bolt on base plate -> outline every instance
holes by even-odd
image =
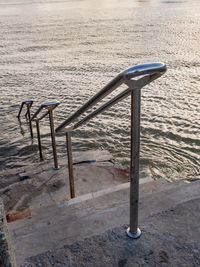
[[[130,232],[130,228],[129,226],[127,230],[126,231],[126,235],[127,233],[128,237],[135,239],[139,238],[141,235],[141,231],[138,227],[137,230],[137,232],[136,233],[132,233]]]

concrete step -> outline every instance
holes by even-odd
[[[59,202],[51,206],[42,207],[38,209],[33,209],[31,217],[21,220],[9,223],[9,229],[13,246],[14,246],[15,253],[18,266],[22,265],[25,258],[33,256],[49,250],[57,248],[74,243],[76,241],[95,235],[102,233],[109,229],[123,225],[129,225],[129,184],[122,184],[112,188],[102,190],[98,192],[84,195],[68,201]],[[173,208],[180,204],[199,197],[200,187],[200,181],[193,182],[188,184],[182,182],[172,183],[167,183],[163,181],[157,181],[140,184],[139,221],[143,221],[148,217]]]
[[[68,171],[67,162],[67,158],[61,158],[59,160],[60,170],[55,170],[52,168],[53,164],[52,162],[46,162],[35,164],[19,169],[17,169],[0,173],[0,194],[3,201],[6,214],[9,220],[15,220],[15,216],[27,215],[17,213],[23,211],[25,214],[30,207],[34,207],[36,208],[41,206],[52,205],[58,201],[70,199],[70,192]],[[119,165],[110,161],[111,157],[107,151],[87,151],[73,154],[74,169],[75,191],[75,195],[78,196],[86,194],[90,192],[94,192],[108,188],[112,186],[128,182],[129,178],[129,174],[128,169],[124,169]]]
[[[127,225],[116,227],[99,234],[88,237],[77,241],[72,244],[66,245],[60,248],[56,248],[26,259],[22,266],[27,267],[49,266],[56,267],[73,267],[78,266],[97,267],[133,266],[134,267],[139,266],[150,267],[157,266],[162,267],[171,266],[175,267],[184,266],[200,266],[200,230],[199,226],[200,216],[200,208],[199,204],[200,198],[196,198],[177,205],[172,209],[150,216],[139,223],[142,230],[142,236],[138,239],[130,239],[125,233]]]

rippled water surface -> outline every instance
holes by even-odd
[[[169,180],[180,179],[195,179],[200,178],[200,168],[199,164],[200,146],[199,136],[200,130],[200,102],[199,98],[200,82],[200,55],[199,51],[200,37],[200,0],[194,0],[137,0],[114,0],[110,1],[84,0],[65,1],[61,0],[0,0],[0,131],[0,169],[12,168],[39,161],[36,138],[31,142],[28,125],[23,116],[21,127],[16,117],[22,100],[31,98],[35,101],[32,112],[43,102],[49,100],[57,100],[61,103],[54,113],[56,127],[90,97],[107,83],[121,71],[126,68],[140,63],[161,61],[167,64],[168,70],[164,76],[142,89],[141,126],[141,176],[150,176],[156,179],[162,177]],[[73,137],[73,147],[74,151],[84,150],[94,148],[109,150],[118,161],[125,165],[129,164],[130,130],[130,97],[96,118],[92,120],[85,126],[74,132]],[[52,158],[48,118],[41,123],[42,141],[46,160]],[[57,138],[58,152],[59,156],[65,155],[65,137],[60,134]]]

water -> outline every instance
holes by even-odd
[[[141,140],[141,176],[150,176],[156,179],[162,177],[168,180],[185,179],[193,180],[200,177],[199,155],[200,149],[199,134],[200,130],[199,101],[200,69],[199,47],[200,39],[200,0],[175,1],[155,0],[138,1],[128,0],[97,1],[93,0],[75,0],[71,1],[55,0],[0,0],[0,127],[1,131],[0,140],[0,170],[22,166],[39,161],[36,138],[32,144],[27,123],[23,117],[21,128],[16,117],[22,100],[31,98],[35,101],[32,112],[44,101],[57,100],[61,103],[54,113],[56,127],[90,97],[107,83],[121,71],[126,68],[141,63],[162,61],[169,67],[166,74],[150,85],[142,89]],[[112,153],[115,159],[126,166],[129,162],[130,132],[130,97],[91,121],[73,133],[73,151],[92,149],[107,149]],[[48,118],[41,123],[42,141],[46,160],[52,158]],[[59,157],[66,155],[65,142],[65,137],[59,134],[57,141]]]

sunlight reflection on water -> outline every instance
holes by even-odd
[[[100,89],[122,70],[131,66],[141,63],[163,61],[168,67],[168,72],[164,76],[142,90],[141,151],[141,170],[142,176],[150,176],[154,178],[162,177],[169,180],[180,179],[193,179],[200,178],[199,155],[199,134],[200,124],[199,107],[200,102],[199,97],[200,68],[199,57],[200,15],[198,11],[199,1],[161,1],[157,0],[141,1],[85,1],[52,1],[48,0],[32,1],[0,1],[0,29],[1,34],[0,47],[0,88],[1,92],[0,123],[1,130],[0,145],[0,169],[11,168],[24,165],[38,161],[38,153],[36,148],[37,140],[32,146],[26,122],[22,124],[20,129],[16,116],[22,100],[30,98],[35,100],[33,111],[44,101],[58,100],[61,104],[55,111],[55,122],[56,126],[79,107],[90,97]],[[129,164],[130,130],[130,98],[126,100],[91,121],[85,126],[74,132],[73,137],[73,149],[77,151],[93,148],[108,149],[118,161],[125,165]],[[43,144],[46,158],[52,158],[50,141],[48,120],[44,120],[41,126]],[[59,157],[65,155],[65,137],[58,135],[57,140]]]

